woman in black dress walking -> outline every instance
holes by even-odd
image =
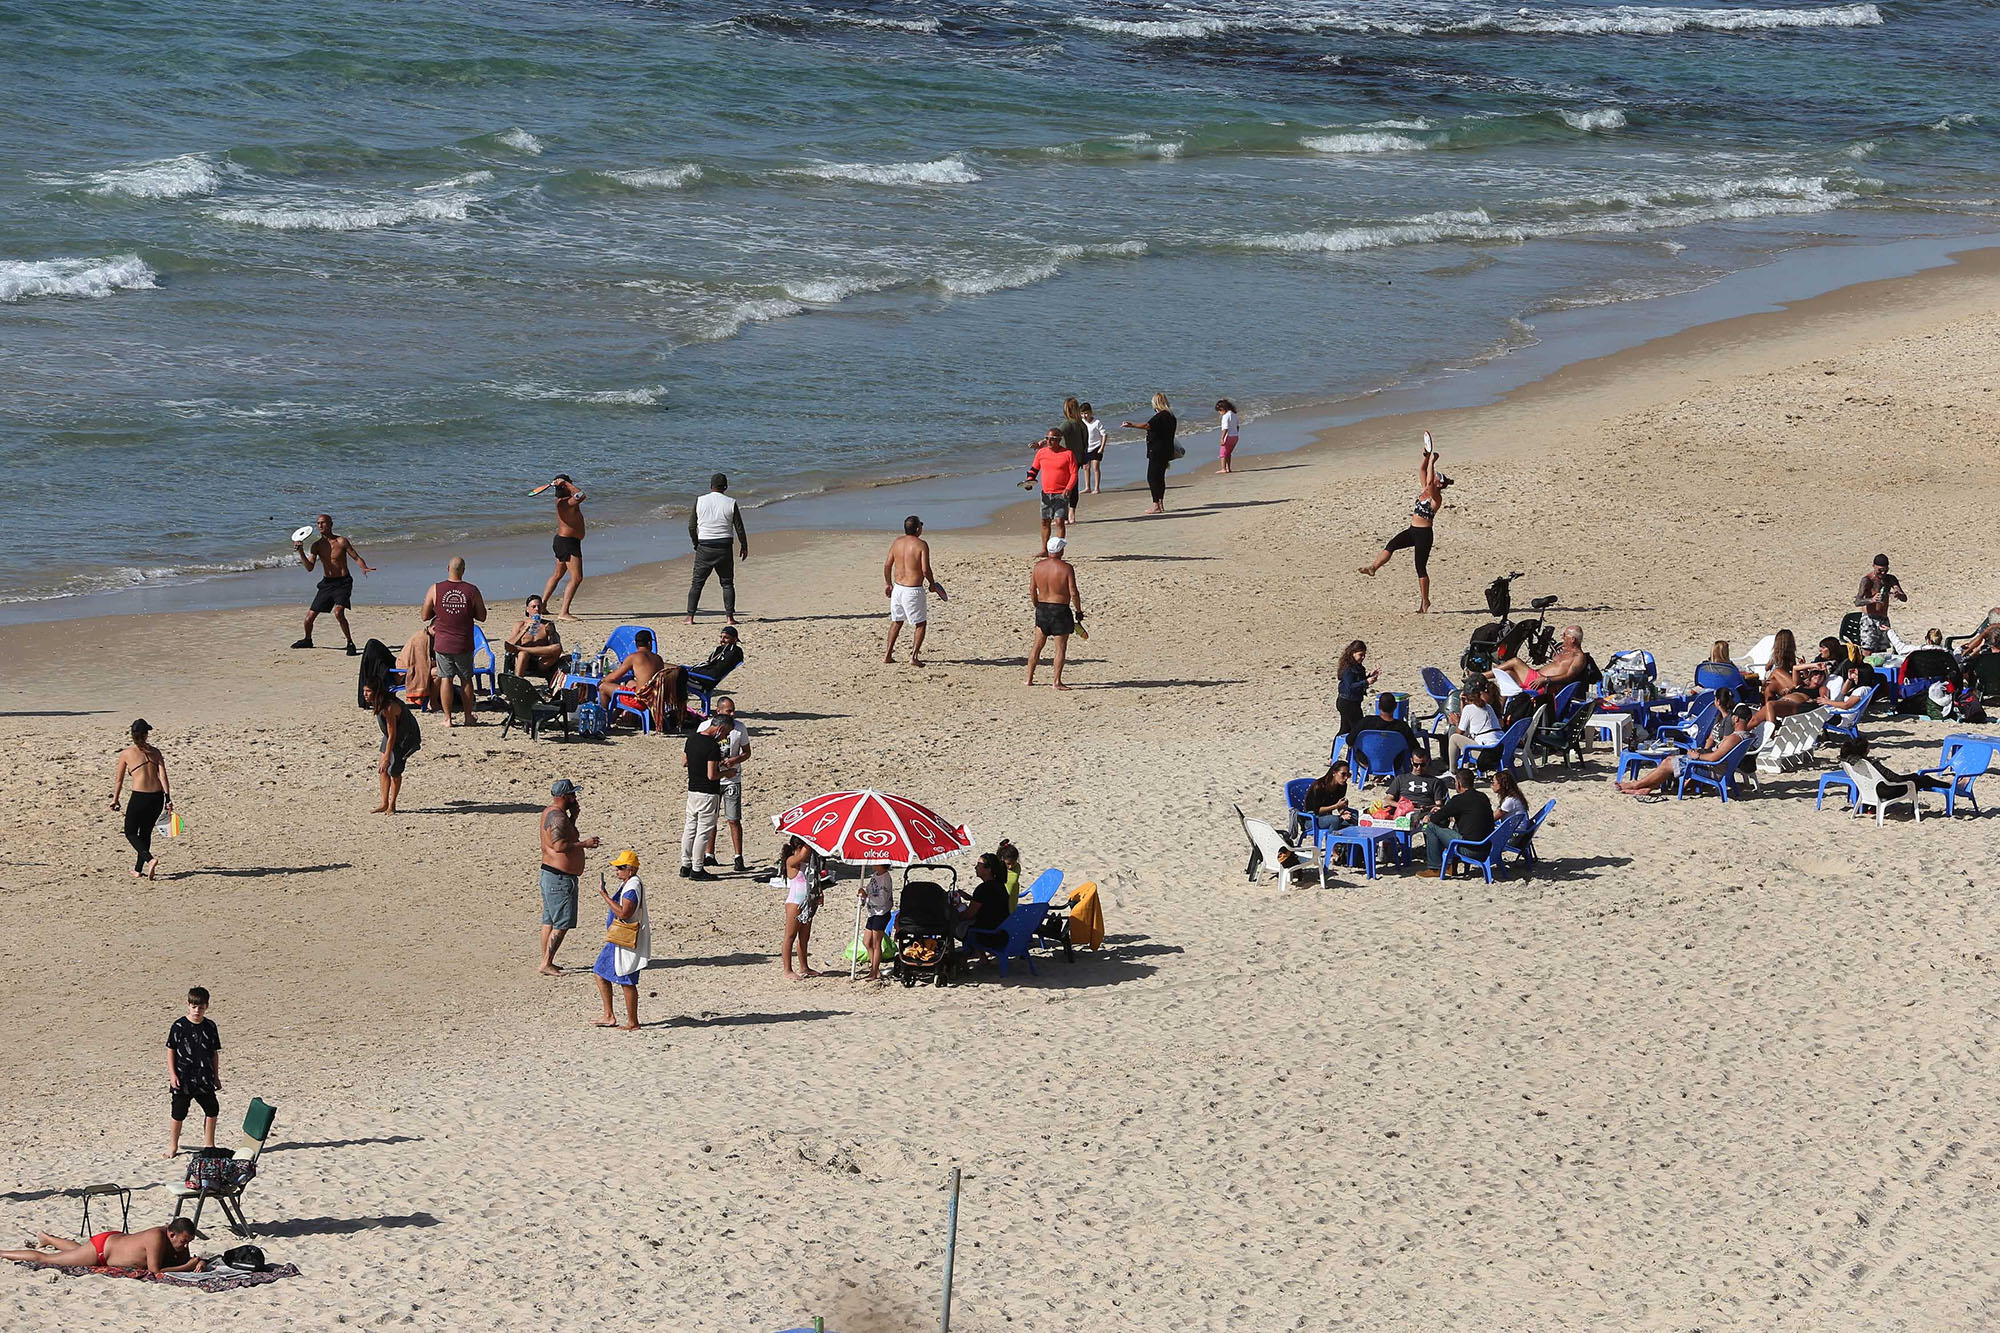
[[[1151,399],[1155,413],[1144,423],[1125,421],[1122,426],[1127,429],[1145,429],[1147,445],[1147,481],[1153,504],[1145,513],[1156,514],[1164,512],[1165,479],[1168,467],[1176,455],[1175,435],[1177,430],[1177,418],[1169,409],[1169,400],[1164,393],[1156,392]]]

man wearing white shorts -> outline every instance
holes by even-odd
[[[885,596],[890,600],[890,628],[884,662],[892,664],[897,639],[904,622],[913,626],[911,665],[922,667],[921,651],[927,630],[928,591],[936,591],[941,601],[948,600],[945,591],[933,575],[928,544],[921,537],[923,525],[919,516],[909,515],[904,522],[904,533],[892,542],[883,570]]]

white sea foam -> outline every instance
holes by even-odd
[[[945,185],[974,183],[982,178],[960,158],[951,156],[934,161],[884,164],[852,163],[832,163],[794,169],[789,173],[829,180],[839,180],[878,185]]]
[[[900,279],[887,276],[843,276],[825,278],[792,280],[782,283],[783,290],[791,300],[816,305],[832,305],[856,296],[894,286]]]
[[[663,387],[620,389],[588,390],[554,387],[529,382],[518,384],[496,386],[509,396],[526,401],[557,401],[588,405],[613,406],[656,406],[666,400],[667,390]]]
[[[509,129],[493,136],[496,142],[516,151],[531,155],[540,155],[544,149],[543,143],[533,135],[518,127],[510,127]]]
[[[1387,130],[1412,130],[1423,131],[1433,129],[1434,123],[1423,116],[1411,119],[1385,119],[1366,123],[1360,128]]]
[[[723,340],[734,336],[748,324],[776,320],[803,313],[807,307],[794,300],[778,298],[758,298],[740,301],[731,308],[712,317],[702,326],[702,337],[712,340]]]
[[[157,274],[135,254],[103,258],[64,258],[36,261],[0,261],[0,303],[11,303],[42,296],[101,298],[119,290],[155,288]]]
[[[493,172],[485,170],[477,170],[443,181],[417,187],[419,191],[432,191],[466,189],[490,182],[495,179]]]
[[[171,199],[212,194],[222,186],[222,172],[212,160],[202,154],[190,154],[133,166],[109,169],[90,176],[90,192],[99,195],[119,195],[143,199]]]
[[[1427,141],[1400,134],[1375,131],[1338,133],[1320,136],[1308,136],[1301,139],[1301,145],[1311,151],[1329,154],[1367,154],[1424,150],[1431,146]]]
[[[1625,128],[1628,122],[1625,113],[1617,108],[1600,108],[1582,112],[1558,110],[1557,114],[1564,123],[1576,130],[1595,133]]]
[[[1853,144],[1841,150],[1844,155],[1856,160],[1862,160],[1871,156],[1878,149],[1878,143],[1874,139]]]
[[[976,296],[1033,285],[1056,277],[1065,264],[1086,258],[1135,258],[1147,254],[1148,246],[1142,240],[1082,244],[1070,243],[1054,246],[1044,258],[990,269],[979,269],[942,274],[932,279],[935,284],[951,295]]]
[[[1727,32],[1875,26],[1885,22],[1880,8],[1874,3],[1853,3],[1810,8],[1771,9],[1664,6],[1620,6],[1604,9],[1516,9],[1512,12],[1490,12],[1468,20],[1439,22],[1422,17],[1364,18],[1344,9],[1324,13],[1194,12],[1173,20],[1134,21],[1081,17],[1071,20],[1075,25],[1101,33],[1147,40],[1199,38],[1241,30],[1379,33],[1418,36],[1494,33],[1553,35],[1631,35],[1660,36],[1689,31]]]
[[[1858,197],[1857,191],[1874,183],[1857,181],[1857,190],[1836,187],[1823,177],[1775,176],[1754,179],[1680,183],[1651,190],[1616,191],[1593,195],[1542,200],[1530,206],[1539,216],[1496,222],[1484,209],[1434,213],[1386,223],[1257,236],[1244,241],[1250,248],[1275,251],[1343,253],[1433,242],[1512,242],[1593,233],[1630,233],[1706,222],[1826,212]]]
[[[702,175],[702,168],[694,163],[670,167],[607,171],[607,176],[634,188],[678,189],[698,181]]]
[[[929,17],[909,19],[848,14],[835,11],[822,16],[829,21],[855,26],[901,31],[932,36],[940,31],[939,19]]]
[[[399,200],[311,207],[275,203],[213,210],[208,215],[220,221],[284,231],[293,230],[351,231],[394,226],[415,221],[464,221],[473,196],[457,193],[440,193]]]
[[[1232,29],[1262,26],[1256,20],[1236,20],[1219,17],[1206,17],[1177,20],[1143,21],[1110,20],[1091,17],[1077,17],[1071,21],[1077,26],[1103,33],[1148,39],[1189,38],[1215,35]]]
[[[1977,124],[1978,116],[1972,113],[1957,113],[1943,118],[1929,126],[1931,130],[1939,132],[1949,132],[1956,127]]]

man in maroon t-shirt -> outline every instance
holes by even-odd
[[[448,578],[432,586],[426,594],[421,615],[428,624],[432,636],[437,674],[441,684],[441,699],[446,725],[449,729],[454,705],[454,681],[464,685],[464,723],[468,726],[477,725],[473,710],[477,698],[473,683],[474,621],[485,621],[488,612],[479,588],[463,579],[465,560],[455,556],[448,563]]]
[[[1075,454],[1067,448],[1059,434],[1052,429],[1044,438],[1033,459],[1028,474],[1031,481],[1039,479],[1041,494],[1041,544],[1038,548],[1038,556],[1046,549],[1053,525],[1054,536],[1064,536],[1070,513],[1070,491],[1076,484],[1078,467]]]

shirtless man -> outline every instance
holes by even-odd
[[[1060,691],[1070,689],[1062,680],[1068,641],[1083,616],[1083,607],[1073,568],[1061,555],[1067,544],[1063,537],[1057,536],[1049,539],[1044,557],[1036,562],[1031,571],[1030,586],[1036,629],[1029,657],[1026,684],[1033,686],[1045,642],[1053,640],[1054,646],[1052,686]]]
[[[922,668],[921,651],[927,631],[927,590],[936,592],[941,601],[948,600],[945,591],[933,575],[928,544],[921,536],[923,524],[919,516],[911,515],[906,518],[903,526],[904,534],[891,543],[883,570],[885,594],[890,600],[890,626],[884,663],[893,663],[895,645],[902,626],[907,621],[913,628],[911,665]]]
[[[203,1262],[188,1252],[196,1231],[192,1220],[177,1217],[164,1226],[156,1226],[133,1234],[107,1230],[81,1242],[38,1232],[35,1248],[0,1251],[0,1259],[53,1267],[85,1269],[103,1267],[136,1269],[151,1273],[199,1271]]]
[[[1877,554],[1872,561],[1870,572],[1861,579],[1853,604],[1861,608],[1860,645],[1864,653],[1888,652],[1893,647],[1889,619],[1889,604],[1892,599],[1907,602],[1908,598],[1897,577],[1889,572],[1889,558],[1884,554]]]
[[[346,639],[346,653],[351,656],[359,655],[345,613],[351,606],[353,582],[347,563],[351,557],[365,575],[374,572],[349,539],[333,533],[333,521],[327,513],[317,518],[319,537],[308,550],[300,541],[293,544],[303,566],[310,573],[318,561],[322,575],[304,622],[304,636],[291,647],[295,649],[313,649],[313,626],[319,614],[332,611]]]
[[[566,574],[570,577],[558,618],[567,621],[577,619],[570,613],[574,597],[583,580],[582,542],[586,534],[581,506],[587,497],[571,480],[567,474],[557,474],[553,481],[556,498],[557,527],[553,548],[556,564],[542,595],[543,604],[549,603]]]
[[[1552,653],[1548,662],[1540,671],[1541,680],[1556,690],[1580,678],[1586,669],[1585,655],[1582,645],[1582,631],[1580,626],[1572,625],[1563,628],[1560,646]]]
[[[580,838],[574,819],[579,809],[578,789],[569,779],[559,779],[551,785],[552,803],[542,811],[540,827],[541,862],[540,881],[543,902],[540,973],[552,976],[563,975],[554,962],[555,954],[568,931],[576,925],[578,878],[584,867],[584,850],[599,847],[598,837]]]
[[[547,680],[553,676],[563,648],[554,624],[543,615],[544,601],[542,597],[532,595],[526,599],[523,617],[518,621],[502,646],[513,655],[512,668],[514,674],[522,676],[534,675]]]
[[[664,727],[665,714],[660,711],[659,680],[665,661],[654,649],[654,636],[650,630],[641,629],[635,633],[635,649],[624,658],[621,665],[606,675],[599,686],[600,701],[609,714],[614,696],[621,692],[633,695],[639,706],[655,713],[657,721]]]

